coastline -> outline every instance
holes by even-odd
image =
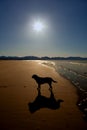
[[[0,89],[0,103],[1,101],[0,108],[0,115],[1,113],[0,120],[0,128],[7,129],[7,128],[17,130],[15,129],[20,129],[27,130],[25,129],[40,130],[48,129],[52,130],[55,129],[55,130],[59,129],[66,130],[64,129],[70,130],[77,129],[81,130],[86,128],[87,126],[86,122],[83,120],[82,115],[84,115],[80,111],[76,105],[76,104],[78,97],[76,93],[76,88],[67,80],[59,75],[53,68],[44,66],[34,61],[6,61],[2,62],[1,64],[0,62],[0,87],[1,85]],[[61,99],[65,101],[61,103],[59,108],[54,110],[46,108],[46,107],[38,109],[35,113],[32,114],[29,110],[29,106],[28,105],[29,103],[33,103],[36,99],[38,95],[37,86],[36,82],[32,79],[32,74],[37,74],[43,77],[48,76],[52,77],[55,80],[59,82],[54,84],[53,85],[53,93],[55,101]],[[44,95],[45,99],[50,99],[50,93],[49,88],[47,84],[44,84],[41,88],[41,94],[42,98]],[[6,88],[2,87],[4,86],[8,86]]]
[[[83,89],[77,84],[71,81],[66,77],[60,73],[58,73],[58,71],[56,69],[55,65],[55,61],[42,61],[42,66],[44,63],[44,65],[54,68],[57,73],[61,76],[68,80],[73,86],[74,84],[75,89],[76,87],[78,97],[76,105],[77,105],[79,109],[83,112],[83,119],[87,121],[87,91]]]

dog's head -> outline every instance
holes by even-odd
[[[38,76],[34,74],[33,76],[32,74],[32,78],[34,78],[34,79]]]

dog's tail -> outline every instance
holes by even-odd
[[[51,80],[55,83],[56,83],[58,82],[53,80],[53,79]]]

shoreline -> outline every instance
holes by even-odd
[[[70,130],[77,129],[81,130],[86,128],[87,126],[86,122],[84,121],[82,117],[82,113],[78,108],[76,105],[76,100],[77,102],[78,97],[76,93],[76,88],[67,80],[59,75],[53,68],[44,66],[35,62],[36,61],[27,61],[29,62],[23,61],[18,62],[12,61],[4,62],[0,63],[0,86],[8,86],[5,88],[1,87],[0,90],[0,128],[3,129],[8,129],[10,130],[14,128],[14,130],[20,130],[18,129],[25,130],[30,129],[35,130],[39,129],[40,130],[46,130],[50,129],[51,130],[55,129],[56,130],[60,129],[65,130],[65,129]],[[39,91],[38,91],[36,82],[32,79],[32,74],[37,74],[41,76],[42,77],[49,76],[53,78],[55,80],[59,82],[57,83],[53,83],[53,85],[52,93],[49,89],[48,83],[41,86],[41,95],[39,95]],[[35,112],[31,114],[31,112],[34,108]],[[35,105],[31,107],[31,110],[29,104]],[[57,102],[61,100],[61,101],[64,101],[60,103]],[[50,105],[48,107],[47,103],[48,104]]]
[[[66,77],[59,73],[58,72],[55,67],[55,63],[56,62],[52,63],[54,61],[51,61],[51,63],[46,63],[46,61],[42,62],[41,64],[52,68],[61,76],[70,82],[76,89],[78,97],[76,105],[78,106],[78,110],[79,108],[83,113],[83,118],[86,122],[87,120],[87,91],[84,90],[77,85],[74,85],[76,84],[71,81]]]

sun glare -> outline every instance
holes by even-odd
[[[38,32],[42,31],[44,27],[43,23],[42,23],[39,21],[38,21],[34,23],[33,28],[34,30]]]

